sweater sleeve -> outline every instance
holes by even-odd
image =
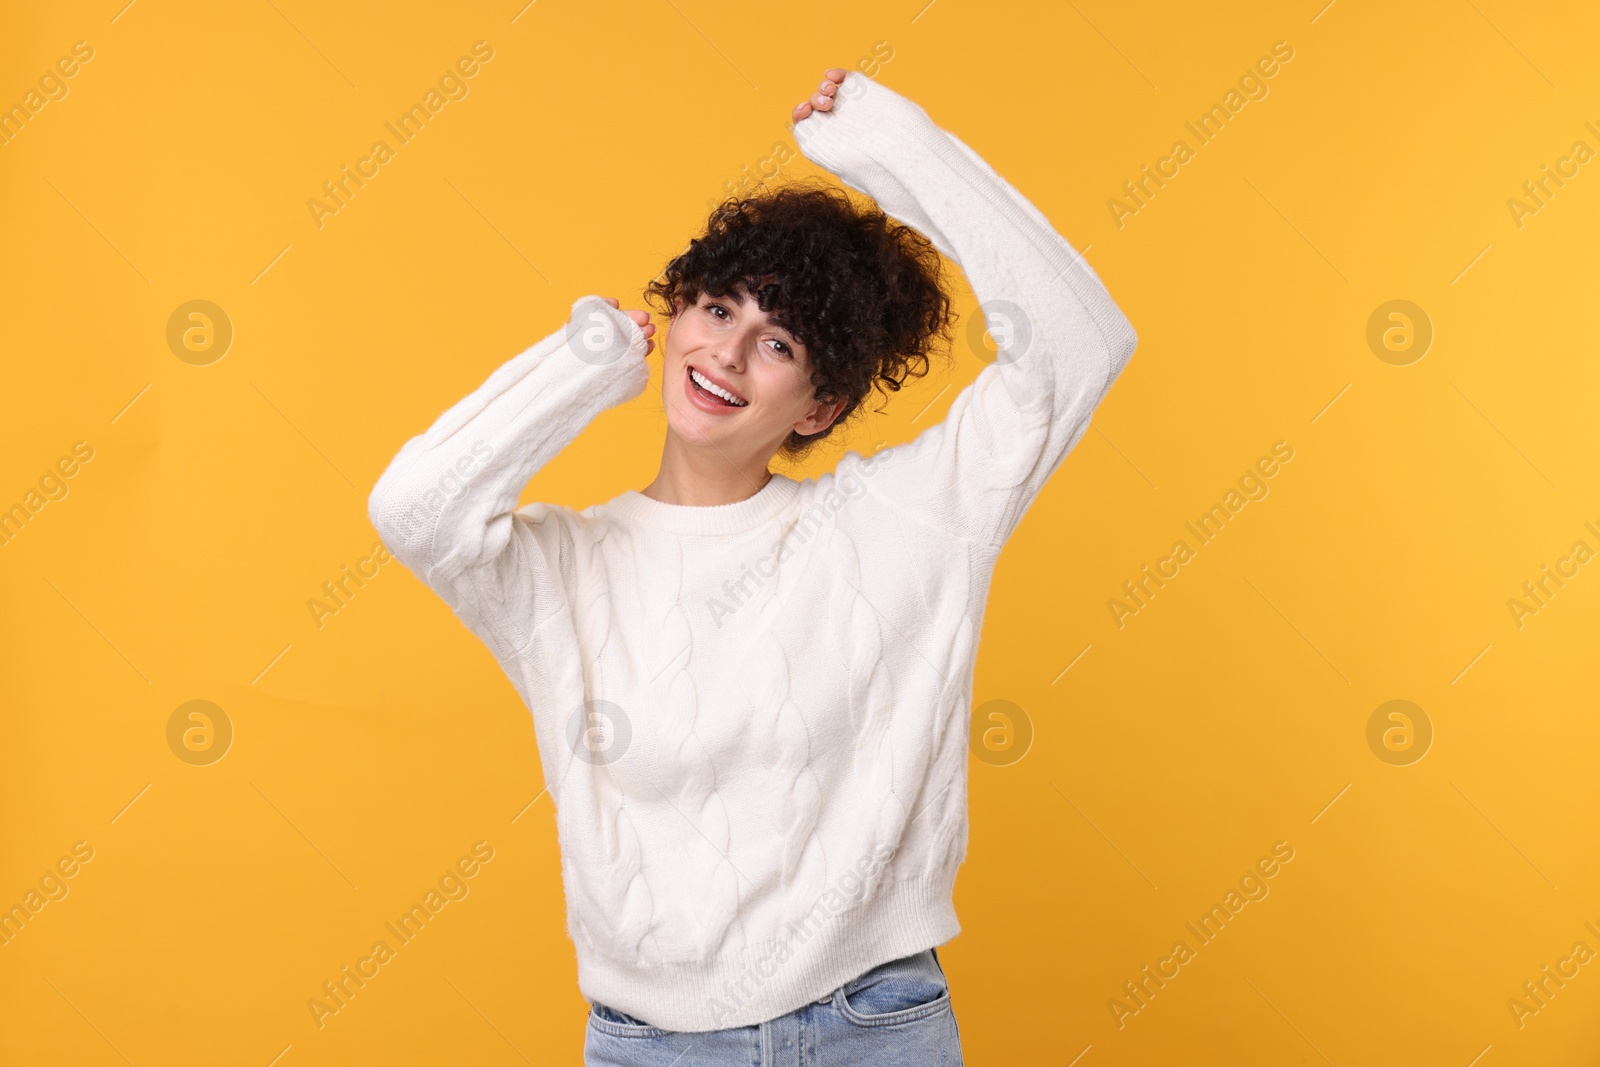
[[[427,431],[408,440],[379,478],[368,500],[369,518],[390,552],[444,599],[502,658],[515,651],[558,605],[546,602],[560,586],[551,547],[543,547],[530,518],[517,512],[517,499],[531,477],[574,439],[599,412],[639,395],[648,383],[647,340],[637,322],[596,295],[575,300],[567,324],[503,364],[477,389],[443,413]],[[546,536],[545,546],[560,544]]]
[[[936,125],[920,106],[853,70],[840,86],[831,111],[815,112],[792,127],[801,152],[850,187],[872,198],[888,215],[922,233],[965,273],[985,320],[957,334],[958,348],[986,325],[998,348],[992,361],[952,403],[946,419],[907,443],[875,453],[866,484],[907,510],[959,536],[997,546],[1009,537],[1028,506],[1088,428],[1090,417],[1136,348],[1136,333],[1090,266],[1028,201],[962,141]]]

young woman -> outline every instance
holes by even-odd
[[[968,721],[976,640],[999,549],[1072,447],[1136,347],[1135,333],[1095,274],[1035,207],[917,105],[858,73],[834,69],[793,115],[801,152],[883,209],[859,211],[845,192],[797,185],[720,206],[705,231],[646,291],[671,315],[661,365],[667,435],[654,482],[583,510],[516,502],[526,483],[599,413],[644,391],[654,330],[649,314],[594,295],[576,300],[567,325],[510,360],[400,451],[372,491],[369,514],[385,542],[493,651],[531,712],[546,785],[555,806],[569,929],[590,1011],[585,1054],[588,1065],[960,1064],[958,1032],[936,948],[959,933],[952,886],[965,852]],[[999,349],[941,422],[901,446],[840,458],[833,473],[800,482],[768,468],[775,455],[793,459],[846,421],[873,389],[897,390],[950,324],[937,251],[960,265],[981,305],[969,339],[986,324]]]

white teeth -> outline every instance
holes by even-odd
[[[690,372],[693,380],[705,390],[726,400],[736,406],[744,406],[749,402],[739,399],[729,392],[719,387],[710,381],[695,369],[691,368]]]

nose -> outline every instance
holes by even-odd
[[[751,336],[734,333],[724,337],[714,350],[715,356],[719,365],[736,372],[742,370],[746,357],[746,349],[759,341]]]

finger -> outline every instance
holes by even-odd
[[[831,97],[837,92],[838,84],[832,81],[824,80],[819,86],[819,91],[823,94]]]
[[[833,102],[831,98],[820,93],[813,94],[809,101],[818,111],[826,111],[831,110]]]
[[[836,82],[842,82],[846,76],[847,72],[844,68],[831,68],[825,72],[826,77]]]
[[[810,115],[813,109],[809,101],[803,101],[794,109],[793,116],[796,121],[801,120]]]
[[[619,299],[612,297],[602,297],[602,299],[614,308],[619,308]]]

